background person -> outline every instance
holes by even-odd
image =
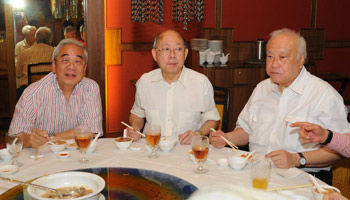
[[[128,129],[128,135],[137,141],[141,136],[135,131],[142,128],[146,119],[145,127],[151,124],[159,124],[161,127],[161,132],[162,136],[175,136],[179,138],[181,144],[190,144],[192,135],[198,135],[199,133],[193,131],[199,130],[204,134],[208,134],[210,128],[216,128],[220,117],[215,105],[213,94],[213,88],[207,77],[199,73],[185,67],[184,63],[187,56],[188,52],[184,38],[177,32],[172,30],[168,30],[158,35],[155,39],[152,51],[152,56],[157,63],[159,68],[144,74],[137,82],[136,87],[137,89],[134,104],[129,119],[130,124],[134,129]]]
[[[74,138],[74,129],[79,126],[86,126],[94,133],[102,133],[102,113],[101,98],[98,84],[94,81],[85,77],[88,57],[85,49],[76,39],[64,39],[57,46],[52,56],[52,72],[40,80],[28,86],[17,103],[14,115],[9,130],[10,134],[15,134],[20,132],[24,132],[24,147],[37,147],[46,143],[49,136],[54,136],[58,139],[70,139]]]
[[[338,132],[350,132],[350,127],[347,121],[347,112],[342,98],[335,89],[326,82],[311,74],[307,71],[303,65],[306,58],[306,43],[303,37],[294,31],[287,29],[281,29],[271,33],[271,37],[267,44],[266,53],[266,71],[270,78],[259,83],[254,90],[250,98],[243,109],[238,118],[236,129],[226,134],[220,131],[211,134],[211,142],[214,147],[221,148],[226,144],[220,136],[224,136],[236,145],[245,145],[249,143],[249,151],[256,150],[257,153],[262,154],[271,159],[274,165],[280,168],[284,168],[299,167],[308,172],[316,176],[328,184],[332,184],[332,173],[329,166],[341,157],[335,152],[316,144],[303,145],[299,140],[298,129],[288,126],[293,122],[302,120],[315,122],[323,126]]]
[[[18,55],[19,57],[20,53],[32,46],[32,45],[36,43],[35,35],[36,31],[36,27],[35,26],[27,25],[22,28],[22,33],[24,37],[24,39],[16,44],[15,49],[15,63],[17,63]]]
[[[64,28],[64,37],[65,39],[69,39],[73,38],[71,39],[76,39],[76,30],[74,26],[68,25],[68,26]]]

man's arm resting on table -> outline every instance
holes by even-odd
[[[245,132],[242,128],[237,128],[232,131],[225,134],[225,137],[234,144],[240,146],[247,145],[249,142],[249,134]]]
[[[56,133],[55,135],[55,139],[59,140],[63,140],[74,139],[74,129],[70,129],[72,130],[64,131],[66,132]],[[23,148],[33,147],[32,146],[30,139],[31,134],[29,134],[23,133]]]
[[[302,152],[307,161],[306,166],[307,167],[327,167],[329,166],[336,161],[342,158],[341,157],[337,152],[336,154],[336,152],[324,147],[323,147],[313,151],[303,152]],[[299,156],[300,155],[296,154],[297,160],[297,168],[299,165]]]
[[[217,126],[218,128],[219,121],[212,120],[208,120],[201,126],[200,130],[202,133],[202,135],[208,135],[210,132],[211,131],[210,128],[212,128],[216,130]]]

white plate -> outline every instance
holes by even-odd
[[[14,165],[4,165],[0,166],[0,173],[1,175],[5,175],[12,174],[18,171],[19,167],[20,166]]]
[[[279,168],[274,168],[275,173],[281,176],[286,178],[290,178],[298,176],[303,173],[302,172],[302,171],[296,168],[283,169]]]

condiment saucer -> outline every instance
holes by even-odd
[[[3,165],[1,166],[0,167],[0,173],[1,175],[5,175],[12,174],[18,171],[19,167],[18,165]]]

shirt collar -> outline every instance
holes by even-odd
[[[186,81],[188,78],[188,76],[186,76],[188,69],[184,66],[183,65],[182,70],[179,78],[176,82],[175,80],[176,83],[177,81],[184,86],[185,86]],[[159,68],[154,75],[152,79],[152,82],[158,82],[163,80],[164,81],[165,81],[162,75],[161,69]]]
[[[63,95],[63,93],[60,87],[59,86],[57,79],[57,75],[55,73],[51,72],[53,78],[52,79],[52,83],[53,87],[56,92],[61,92]],[[83,79],[75,86],[73,91],[71,95],[75,95],[76,94],[78,90],[77,87],[78,89],[81,85],[81,83],[85,77],[83,77]]]
[[[293,82],[288,88],[295,92],[301,95],[304,88],[307,83],[306,83],[308,78],[308,74],[304,66],[303,65],[302,69],[295,80]],[[278,89],[278,85],[274,83],[273,84],[273,89],[272,89],[274,93],[280,94],[279,90]]]

